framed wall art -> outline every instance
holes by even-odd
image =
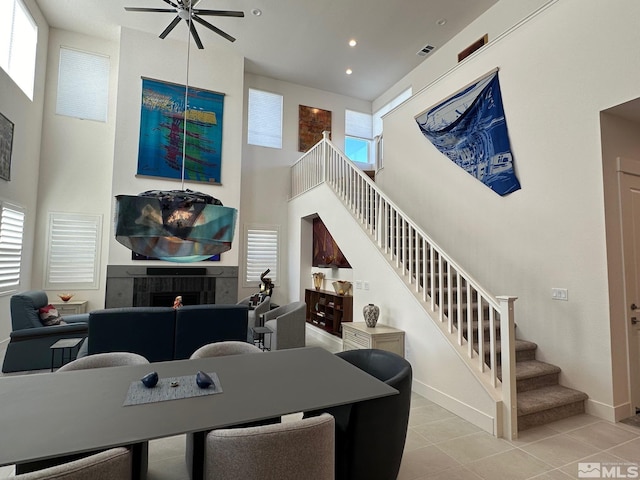
[[[299,152],[306,152],[318,142],[322,139],[322,135],[323,131],[331,132],[331,111],[324,110],[317,108],[299,105]],[[329,139],[331,137],[329,132]]]
[[[182,180],[182,167],[183,149],[185,153],[184,179],[192,182],[221,183],[221,159],[224,94],[192,87],[188,87],[188,102],[186,114],[186,149],[184,148],[185,94],[185,86],[151,79],[142,78],[141,116],[137,175],[177,179]]]
[[[14,124],[2,114],[0,112],[0,178],[10,182],[11,161],[12,153],[12,144],[13,140]]]

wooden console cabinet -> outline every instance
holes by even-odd
[[[384,350],[392,352],[404,357],[405,350],[404,349],[404,331],[378,323],[375,327],[371,328],[366,326],[365,322],[354,322],[344,326],[342,338],[343,338],[343,351],[355,349],[364,349],[371,348]]]
[[[342,332],[342,323],[347,322],[352,322],[353,312],[353,296],[343,296],[329,291],[310,289],[305,289],[306,316],[306,321],[336,336],[341,336]]]

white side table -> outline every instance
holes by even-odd
[[[58,301],[60,302],[50,302],[58,311],[61,316],[79,314],[86,313],[88,301],[84,300],[77,300],[75,301],[71,300],[67,302]]]
[[[372,348],[390,351],[404,357],[404,342],[405,332],[401,330],[378,323],[375,327],[371,328],[366,326],[365,322],[349,322],[342,325],[343,351],[355,349],[359,349]]]

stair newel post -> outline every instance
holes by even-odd
[[[322,131],[323,138],[322,149],[322,177],[319,183],[325,182],[328,176],[327,170],[330,162],[329,161],[330,150],[327,145],[329,139],[330,131]]]
[[[502,418],[503,416],[502,435],[509,440],[517,439],[518,434],[517,413],[516,372],[515,364],[516,360],[515,345],[515,336],[514,303],[517,297],[507,296],[497,296],[500,307],[500,333],[503,407]]]

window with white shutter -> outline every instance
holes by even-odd
[[[98,281],[102,216],[96,215],[61,213],[49,213],[49,230],[45,284],[45,288],[52,289],[93,289],[98,288]]]
[[[33,101],[35,73],[38,29],[36,24],[28,9],[22,0],[0,0],[0,66],[24,92]]]
[[[271,279],[274,284],[278,284],[279,280],[279,227],[272,225],[246,225],[245,230],[246,254],[245,273],[244,282],[245,286],[252,286],[260,283],[260,275],[268,269],[271,271],[266,276]]]
[[[25,215],[22,208],[5,202],[0,202],[0,294],[5,294],[17,292],[19,288],[21,263],[23,245],[22,245]]]
[[[372,143],[372,115],[354,111],[346,110],[345,115],[345,153],[349,159],[356,162],[367,163],[372,163],[371,157]]]

